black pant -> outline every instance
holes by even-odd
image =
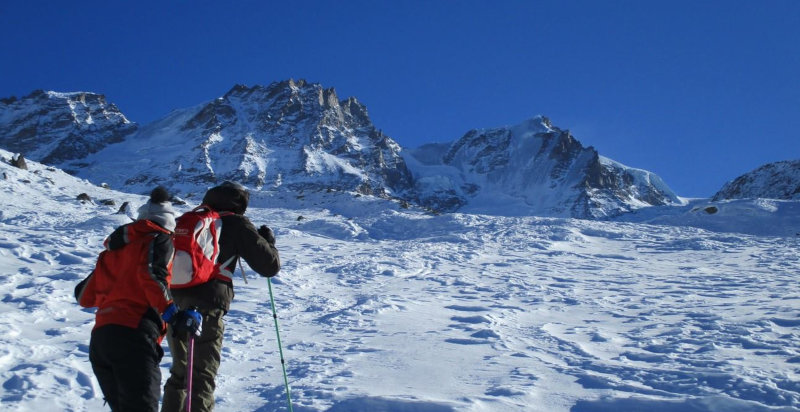
[[[105,398],[113,412],[129,412],[134,411],[157,412],[160,395],[161,374],[159,364],[163,355],[163,350],[149,331],[141,329],[135,329],[119,325],[106,325],[92,331],[90,346],[90,361]]]

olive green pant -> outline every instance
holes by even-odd
[[[214,397],[215,379],[220,363],[224,326],[222,317],[224,313],[220,308],[203,314],[202,335],[195,338],[193,363],[191,407],[192,412],[198,412],[213,411],[215,402]],[[172,358],[172,365],[170,369],[170,375],[164,387],[161,412],[185,412],[187,363],[188,355],[188,338],[180,339],[172,336],[171,327],[166,335]]]

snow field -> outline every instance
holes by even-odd
[[[310,194],[288,206],[277,197],[256,197],[248,214],[256,225],[268,224],[275,230],[284,270],[272,282],[295,411],[470,411],[523,411],[572,412],[638,410],[665,412],[690,411],[800,411],[800,304],[798,238],[721,233],[691,227],[527,217],[504,217],[461,214],[430,216],[375,199]],[[5,411],[104,411],[102,397],[87,357],[94,311],[80,309],[73,299],[73,286],[91,271],[104,239],[116,226],[130,220],[114,207],[76,201],[76,193],[87,192],[95,199],[131,200],[134,211],[145,197],[98,188],[57,171],[38,169],[23,172],[0,163],[0,194],[0,403]],[[245,266],[247,285],[236,271],[236,297],[226,322],[226,337],[217,390],[218,411],[283,411],[287,409],[281,368],[266,282]],[[773,222],[798,221],[782,203]],[[168,352],[161,366],[165,380],[171,360]]]
[[[790,281],[798,266],[791,240],[743,238],[689,229],[536,218],[505,219],[454,215],[427,219],[428,231],[417,232],[417,239],[367,241],[324,237],[298,243],[299,249],[282,253],[296,258],[303,266],[289,265],[278,290],[290,289],[290,302],[282,310],[286,355],[298,381],[291,382],[297,403],[317,411],[355,395],[364,402],[376,399],[401,399],[459,410],[569,410],[581,401],[586,409],[613,410],[611,398],[632,397],[678,410],[686,409],[688,400],[700,399],[702,405],[722,402],[730,408],[750,408],[748,400],[764,407],[797,407],[796,360],[797,290]],[[395,217],[364,224],[361,233],[390,233],[384,222],[398,223]],[[305,228],[318,224],[332,235],[337,218],[322,216],[304,223]],[[424,226],[412,220],[408,226],[418,229]],[[297,341],[297,334],[315,339]]]

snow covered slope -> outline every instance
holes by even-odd
[[[786,161],[772,163],[764,165],[729,182],[718,192],[713,196],[712,200],[739,199],[749,198],[784,199],[800,199],[800,160]]]
[[[556,218],[504,217],[456,213],[433,216],[372,196],[353,197],[337,192],[278,199],[281,193],[255,193],[249,218],[274,227],[284,266],[273,285],[295,411],[474,412],[532,411],[555,412],[623,411],[696,412],[751,412],[800,410],[800,288],[795,278],[800,271],[799,238],[718,233],[690,227]],[[129,218],[115,213],[118,206],[76,201],[77,194],[140,205],[146,198],[102,188],[32,161],[28,172],[0,162],[0,400],[3,409],[23,412],[104,410],[102,397],[88,360],[88,345],[94,312],[78,308],[72,296],[74,285],[90,272],[105,235]],[[287,411],[280,363],[265,282],[245,267],[249,283],[236,279],[236,297],[227,318],[226,338],[216,395],[218,411]],[[776,207],[772,212],[798,221],[797,208]],[[172,357],[167,353],[161,366],[165,377]],[[12,153],[0,150],[0,157],[8,159]]]
[[[107,103],[103,95],[82,92],[64,93],[36,91],[20,99],[12,98],[0,100],[0,148],[21,153],[27,158],[54,165],[61,165],[66,161],[83,158],[88,154],[98,151],[109,144],[121,141],[136,130],[137,126],[126,118],[113,103]]]
[[[585,148],[568,132],[553,126],[547,118],[539,116],[515,126],[471,131],[448,147],[442,144],[426,145],[411,152],[416,161],[406,159],[414,172],[421,203],[436,209],[506,215],[528,215],[591,218],[608,217],[647,206],[680,204],[680,200],[657,175],[643,170],[630,168],[612,160],[602,157],[591,147]]]
[[[736,199],[712,202],[707,199],[685,199],[686,204],[682,206],[665,206],[639,209],[631,213],[618,216],[614,220],[619,221],[661,225],[693,227],[721,233],[739,233],[762,236],[778,236],[789,237],[800,236],[800,201],[790,201],[770,199]]]

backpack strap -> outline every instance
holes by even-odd
[[[235,254],[228,259],[224,263],[219,264],[217,273],[212,276],[213,278],[222,280],[228,282],[232,282],[233,277],[233,273],[226,268],[238,258]],[[235,213],[228,211],[216,212],[221,218],[225,216],[235,215]],[[202,205],[198,207],[206,207],[210,210],[214,210],[206,205]],[[224,231],[224,225],[222,230]]]
[[[192,212],[196,212],[205,209],[207,210],[216,212],[216,210],[205,204],[201,204],[196,207],[192,209]]]
[[[232,282],[233,274],[230,270],[227,269],[227,266],[231,264],[238,256],[234,255],[220,265],[219,264],[219,269],[217,273],[212,277],[219,279],[229,282]]]

